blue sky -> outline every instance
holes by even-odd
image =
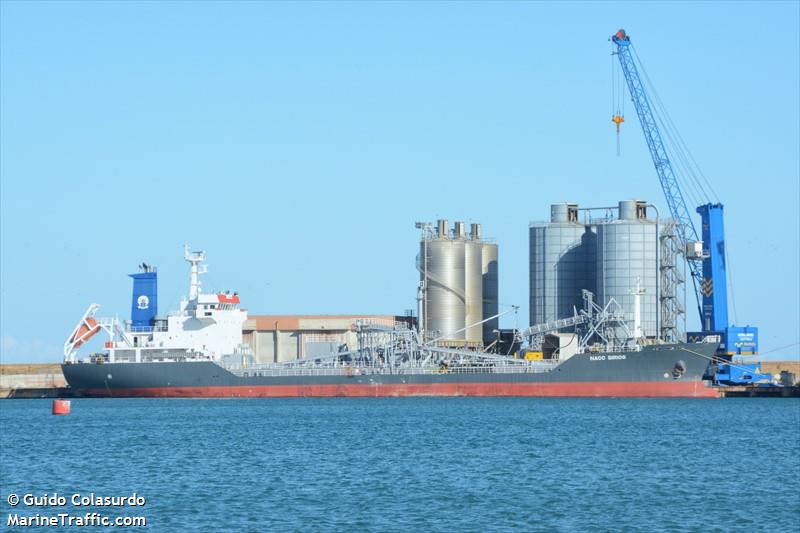
[[[736,307],[731,319],[760,326],[762,351],[775,358],[796,357],[800,349],[800,221],[797,205],[800,200],[800,6],[797,2],[623,3],[265,3],[2,2],[0,6],[0,326],[2,362],[60,360],[62,342],[90,302],[102,304],[101,315],[129,315],[130,274],[142,260],[159,266],[161,310],[174,309],[188,286],[182,243],[207,250],[210,269],[205,288],[238,289],[250,313],[399,313],[415,305],[417,233],[413,222],[441,217],[484,223],[484,233],[500,243],[500,301],[521,306],[517,325],[526,326],[528,311],[528,221],[548,219],[550,203],[566,201],[605,206],[634,196],[667,208],[631,105],[622,132],[622,156],[617,158],[610,114],[611,66],[608,36],[621,26],[628,30],[654,84],[698,162],[726,205],[726,225]]]

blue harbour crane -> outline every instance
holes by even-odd
[[[728,316],[727,270],[723,221],[723,205],[718,202],[711,202],[701,180],[702,172],[694,170],[695,162],[666,112],[659,112],[660,100],[653,89],[654,100],[649,96],[639,72],[641,63],[635,55],[630,38],[621,28],[610,38],[636,112],[669,209],[670,216],[675,223],[676,236],[689,268],[701,323],[701,332],[687,334],[690,340],[697,340],[710,336],[720,336],[719,356],[726,360],[735,355],[756,355],[758,348],[758,329],[750,326],[740,327],[729,325]],[[694,196],[704,202],[695,210],[701,216],[701,232],[697,231],[692,214],[688,208],[681,182],[694,187]],[[616,125],[618,136],[620,126],[624,119],[624,113],[618,107],[612,110],[612,120]],[[670,157],[670,152],[684,172],[685,176],[678,175]],[[664,129],[670,144],[665,144],[659,125]],[[641,68],[650,87],[646,72]]]

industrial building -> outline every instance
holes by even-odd
[[[417,266],[420,276],[418,299],[418,312],[425,340],[435,340],[442,345],[478,348],[493,343],[498,337],[498,245],[483,238],[481,224],[473,223],[467,236],[464,222],[455,222],[451,230],[446,219],[439,219],[435,226],[430,223],[417,223],[417,228],[422,230]]]
[[[639,314],[641,330],[637,336],[648,338],[664,338],[668,329],[674,328],[674,316],[662,327],[661,310],[669,304],[673,315],[675,307],[674,282],[669,285],[670,292],[662,295],[660,279],[667,275],[664,265],[675,265],[674,248],[665,245],[671,235],[667,234],[673,225],[648,216],[648,205],[645,201],[630,200],[619,202],[617,207],[582,208],[570,203],[551,205],[551,222],[531,224],[529,229],[530,249],[530,324],[538,324],[573,316],[576,309],[584,307],[584,289],[594,294],[595,301],[602,306],[613,298],[622,308],[629,323],[634,325],[634,292],[639,292],[641,305]],[[675,279],[672,271],[669,279]]]
[[[387,315],[252,315],[243,324],[243,341],[250,347],[255,363],[265,363],[282,362],[325,355],[335,352],[356,349],[357,345],[355,326],[356,322],[392,327],[401,322],[411,328],[416,327],[415,317]]]

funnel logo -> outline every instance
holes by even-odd
[[[138,309],[143,310],[148,309],[149,307],[149,299],[146,295],[142,295],[138,297],[137,301],[137,305]]]

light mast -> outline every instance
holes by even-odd
[[[185,260],[191,264],[190,279],[189,302],[194,301],[196,302],[201,291],[201,283],[199,277],[200,274],[204,274],[208,272],[207,265],[203,264],[205,257],[205,252],[201,251],[191,252],[187,243],[184,248],[184,254]]]

